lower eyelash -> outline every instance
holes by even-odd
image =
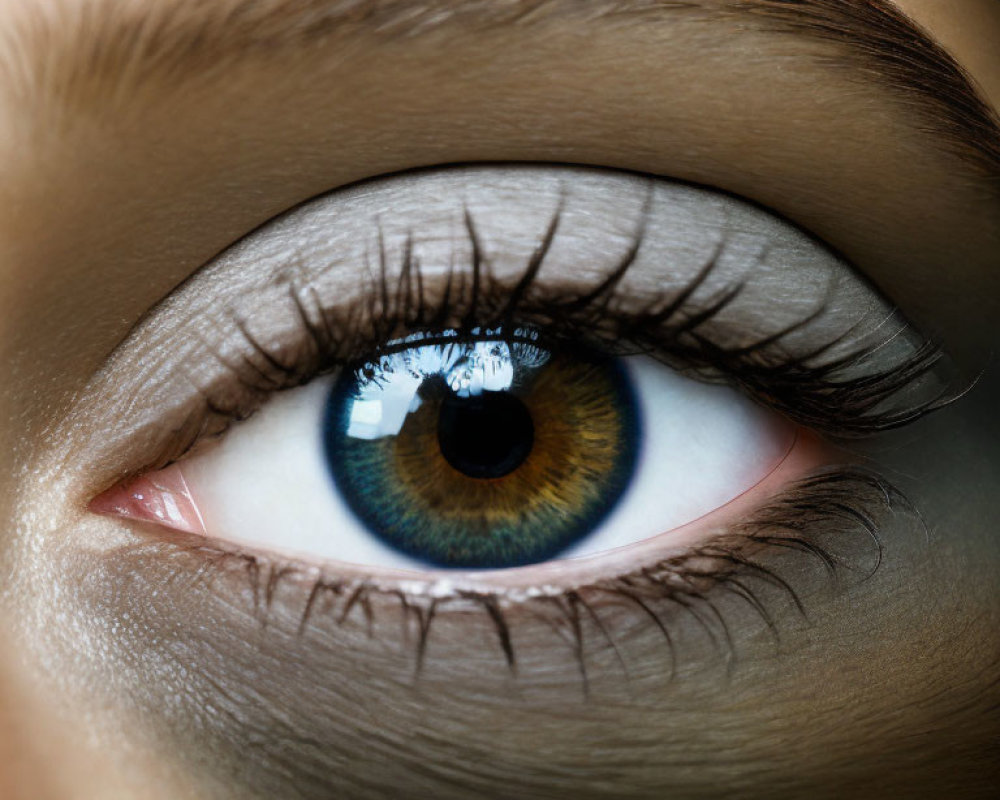
[[[734,638],[721,601],[725,596],[735,597],[756,615],[778,644],[781,617],[789,612],[808,621],[807,599],[821,588],[843,589],[871,578],[883,563],[883,530],[899,515],[920,518],[910,502],[883,478],[866,469],[850,466],[829,468],[797,482],[750,517],[705,544],[625,574],[588,585],[544,592],[512,593],[508,590],[459,589],[436,593],[429,584],[403,586],[366,579],[346,579],[333,572],[258,553],[225,550],[200,538],[157,539],[129,546],[129,550],[157,549],[157,557],[184,555],[198,557],[199,565],[177,564],[178,580],[209,586],[219,576],[245,575],[249,612],[265,627],[273,622],[279,588],[291,583],[300,609],[282,609],[283,614],[295,614],[300,638],[325,619],[338,626],[362,624],[371,635],[380,609],[395,606],[403,617],[403,638],[412,641],[415,680],[423,673],[435,625],[448,613],[483,613],[495,633],[497,664],[517,675],[521,669],[517,641],[518,621],[529,617],[546,624],[577,660],[583,693],[589,692],[590,660],[599,649],[610,650],[626,679],[629,671],[626,649],[601,615],[615,608],[631,615],[627,627],[652,626],[663,636],[671,679],[679,671],[678,633],[685,625],[698,627],[727,662],[735,656]],[[811,563],[826,579],[787,575],[789,566],[799,573]]]

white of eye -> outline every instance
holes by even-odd
[[[323,434],[326,405],[335,377],[326,377],[274,397],[253,418],[231,429],[216,447],[183,462],[183,473],[210,536],[315,560],[332,560],[385,568],[424,569],[424,565],[385,544],[353,515],[335,483],[324,452]],[[793,426],[730,388],[696,382],[645,356],[625,359],[639,407],[642,437],[636,468],[631,483],[609,515],[594,530],[560,556],[575,557],[607,551],[668,532],[707,515],[752,488],[770,474],[789,452],[795,437]]]

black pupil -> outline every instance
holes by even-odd
[[[522,464],[532,449],[534,434],[534,427],[530,414],[522,401],[509,392],[485,392],[471,397],[460,397],[448,391],[441,405],[438,429],[438,439],[443,456],[455,469],[473,478],[498,478],[508,474]]]

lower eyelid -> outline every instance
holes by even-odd
[[[107,555],[105,579],[127,585],[141,575],[165,588],[151,598],[150,614],[172,616],[180,603],[196,616],[175,620],[181,627],[209,613],[217,621],[229,619],[237,636],[277,637],[284,648],[311,648],[317,641],[357,650],[350,658],[396,664],[402,680],[430,674],[436,663],[447,664],[448,679],[488,680],[484,666],[514,671],[522,681],[532,682],[534,664],[560,675],[560,658],[578,661],[584,673],[596,645],[581,648],[581,637],[629,640],[634,636],[665,637],[669,662],[659,672],[670,677],[689,656],[675,650],[677,638],[687,639],[707,624],[691,603],[715,615],[725,596],[734,596],[751,615],[739,622],[754,627],[751,618],[773,630],[797,618],[810,594],[832,585],[830,578],[848,572],[867,579],[882,561],[882,543],[899,515],[911,515],[907,502],[876,474],[858,468],[826,466],[794,479],[782,470],[725,509],[725,519],[694,523],[715,535],[700,544],[651,553],[649,562],[624,574],[583,581],[569,589],[540,585],[530,590],[399,579],[381,582],[335,569],[323,570],[268,554],[224,550],[202,537],[146,536]],[[786,461],[788,469],[828,462],[832,451],[808,437]],[[743,511],[761,500],[753,495],[778,489],[779,493],[745,516]],[[462,646],[470,636],[481,637],[487,653]],[[258,635],[246,628],[254,619],[264,626]],[[719,632],[703,631],[710,639],[729,638]],[[550,641],[543,658],[536,648]],[[172,587],[183,587],[183,598]]]
[[[802,478],[843,460],[844,453],[808,430],[798,428],[787,453],[763,479],[726,504],[680,527],[627,546],[582,556],[557,559],[543,564],[497,570],[460,571],[377,569],[354,564],[326,562],[321,568],[307,559],[298,562],[294,554],[273,552],[265,547],[218,541],[212,537],[201,521],[183,474],[183,463],[156,473],[155,487],[143,476],[95,499],[90,510],[143,522],[156,521],[174,515],[165,525],[178,533],[195,535],[197,546],[221,556],[284,564],[281,570],[306,574],[319,572],[332,582],[357,582],[391,591],[404,590],[414,596],[440,596],[451,592],[496,593],[517,597],[549,591],[557,593],[642,570],[666,559],[681,556],[730,533]],[[169,504],[134,495],[144,493],[150,487],[171,493],[174,498]],[[159,530],[150,535],[163,538],[165,531]]]

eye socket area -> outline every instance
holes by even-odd
[[[477,400],[476,393],[455,379],[483,352],[496,352],[495,341],[485,351],[474,342],[430,352],[437,346],[412,347],[367,368],[368,403],[356,384],[363,370],[345,370],[275,396],[253,418],[232,428],[216,446],[174,465],[113,487],[92,502],[92,510],[212,538],[220,546],[277,553],[309,564],[333,563],[368,577],[474,571],[482,581],[519,582],[537,573],[634,569],[639,553],[685,547],[714,536],[734,505],[748,511],[817,462],[813,438],[731,388],[692,380],[646,356],[604,360],[600,369],[575,356],[532,347],[479,364],[479,383],[494,383],[477,396],[515,398],[535,426],[526,457],[499,475],[475,475],[456,467],[442,423],[462,400]],[[393,408],[404,408],[403,419],[388,423],[387,434],[372,427],[372,402],[380,386],[388,421]],[[484,425],[504,425],[504,409],[466,414],[464,433]],[[510,452],[488,453],[519,429],[508,427],[503,436],[486,434],[488,457],[501,462]],[[471,553],[455,544],[477,536],[505,546]],[[330,419],[339,415],[345,420],[331,449]],[[455,449],[482,455],[475,443],[451,442]],[[430,388],[429,392],[392,393],[394,388]],[[618,450],[620,458],[600,461],[607,450]]]
[[[394,350],[417,345],[413,331],[519,324],[541,330],[551,341],[584,343],[602,352],[645,352],[711,380],[729,381],[812,430],[866,435],[907,422],[936,407],[936,380],[924,383],[936,352],[845,264],[803,234],[763,211],[703,189],[604,171],[482,167],[386,179],[321,199],[276,221],[224,255],[174,295],[109,366],[97,389],[136,401],[112,406],[138,418],[144,450],[135,465],[175,461],[206,433],[230,428],[224,439],[166,472],[148,474],[96,497],[90,508],[207,536],[224,548],[294,555],[304,563],[333,562],[383,574],[392,569],[427,574],[428,556],[413,557],[370,536],[355,536],[348,554],[333,533],[366,532],[348,505],[337,501],[323,447],[322,422],[334,378],[315,379],[400,335]],[[629,502],[638,478],[605,513],[586,541],[617,551],[637,541],[679,542],[673,531],[706,516],[702,539],[718,518],[714,512],[757,483],[778,458],[703,505],[674,516],[648,513],[660,503],[688,502],[703,492],[693,481],[697,470],[668,442],[681,472],[672,488],[647,467],[650,431],[699,431],[699,425],[652,423],[640,414],[644,435],[635,462],[637,475],[654,475],[646,501]],[[756,420],[753,431],[777,433],[777,454],[793,437],[789,423],[722,385],[703,387],[743,403],[756,417],[727,406],[705,430],[726,431],[719,419]],[[512,567],[556,555],[565,562],[591,558],[562,540],[561,547],[494,561],[449,565],[449,569]],[[717,459],[724,469],[769,449],[751,444]],[[178,353],[149,375],[142,354],[154,345],[159,351]],[[129,436],[110,425],[94,449],[106,454]],[[630,381],[671,372],[656,361],[646,370],[628,368]],[[275,474],[297,477],[289,491],[276,491]],[[287,243],[293,236],[303,255],[290,267]],[[281,412],[302,424],[264,426]],[[596,533],[627,529],[630,536],[601,541]],[[632,507],[635,525],[613,525]],[[308,445],[289,455],[285,449],[297,438]],[[718,404],[695,402],[692,413],[705,412]],[[700,473],[716,478],[725,473],[705,467]],[[164,414],[164,389],[172,403]]]

